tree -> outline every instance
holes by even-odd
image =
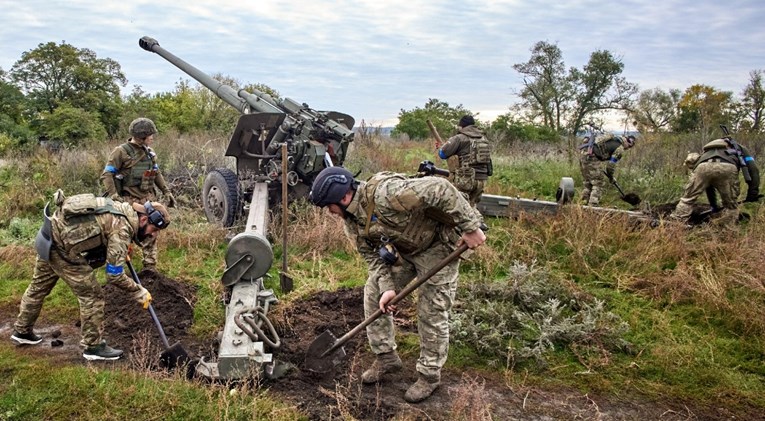
[[[710,86],[697,84],[686,89],[678,104],[679,115],[673,127],[675,131],[684,132],[699,133],[704,141],[709,140],[711,133],[720,124],[725,124],[730,120],[732,92],[719,91]]]
[[[427,139],[430,135],[430,131],[426,122],[429,118],[443,138],[454,131],[454,127],[462,116],[473,113],[463,107],[461,104],[456,107],[452,107],[446,102],[433,98],[429,98],[423,109],[415,106],[415,109],[409,111],[401,109],[398,117],[399,121],[392,131],[391,136],[408,135],[410,139]]]
[[[765,110],[765,88],[763,88],[763,70],[753,70],[749,73],[750,78],[749,82],[742,92],[741,110],[745,117],[751,120],[750,130],[753,132],[758,132],[762,130],[763,126],[763,113]]]
[[[637,86],[626,81],[624,77],[620,76],[624,67],[623,63],[606,50],[599,50],[591,54],[590,59],[581,71],[575,68],[570,69],[570,79],[573,90],[570,111],[567,117],[569,133],[575,133],[584,123],[587,118],[597,114],[601,111],[608,110],[626,110],[630,101],[637,91]]]
[[[629,107],[628,112],[629,117],[633,120],[638,130],[642,132],[657,132],[663,129],[670,127],[677,115],[677,106],[681,95],[681,91],[677,89],[672,89],[665,91],[659,88],[655,88],[640,92],[637,101]]]
[[[567,110],[568,100],[571,93],[571,85],[566,73],[561,51],[558,46],[541,40],[531,48],[532,55],[528,62],[513,65],[513,68],[523,76],[524,87],[519,94],[523,102],[522,106],[528,113],[529,121],[537,121],[541,119],[543,126],[558,131],[563,130],[562,119]]]
[[[600,50],[592,53],[588,62],[581,70],[573,67],[566,73],[560,49],[555,45],[539,41],[532,49],[532,57],[528,62],[514,65],[514,69],[520,72],[524,78],[524,87],[519,94],[532,121],[541,121],[543,125],[559,132],[575,133],[587,119],[594,119],[601,111],[612,110],[625,110],[637,91],[637,86],[628,82],[621,75],[624,66],[620,59],[616,58],[608,50]]]
[[[26,121],[25,114],[27,110],[27,100],[21,91],[14,85],[6,81],[6,73],[0,68],[0,133],[6,134],[10,140],[7,142],[15,145],[27,143],[33,136],[30,128]]]
[[[121,107],[120,86],[125,86],[127,81],[118,63],[110,58],[99,59],[94,51],[87,49],[79,49],[64,42],[60,44],[49,42],[39,44],[37,48],[23,53],[21,59],[14,64],[9,72],[11,80],[24,92],[35,111],[53,113],[55,109],[65,104],[97,115],[111,136],[117,132]]]
[[[44,112],[41,121],[41,127],[42,131],[49,139],[59,141],[64,145],[68,147],[72,147],[81,145],[87,142],[102,139],[106,136],[106,132],[100,121],[97,113],[93,112],[89,112],[79,108],[65,104],[58,107],[51,113]]]

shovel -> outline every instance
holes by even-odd
[[[604,172],[610,181],[618,191],[622,200],[636,207],[641,202],[641,198],[635,193],[631,193],[625,194],[622,189],[613,176],[609,176],[608,173]]]
[[[168,341],[161,324],[154,310],[153,306],[149,304],[148,309],[153,321],[156,326],[165,349],[160,355],[160,366],[171,369],[189,362],[189,355],[178,341],[171,346]],[[128,267],[135,282],[141,286],[141,283],[128,255],[126,261]]]
[[[341,346],[378,318],[384,313],[379,309],[347,333],[338,339],[328,330],[323,333],[314,340],[309,347],[305,359],[305,369],[315,373],[328,373],[338,365],[347,354]],[[448,264],[455,260],[469,247],[464,243],[441,261],[427,271],[422,278],[415,277],[406,287],[389,301],[387,305],[394,305],[410,294]]]

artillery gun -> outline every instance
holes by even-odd
[[[235,220],[244,213],[247,204],[251,202],[255,182],[267,182],[272,205],[279,202],[282,180],[288,183],[290,198],[305,197],[315,176],[325,167],[343,164],[353,135],[352,129],[355,123],[353,117],[336,111],[316,111],[307,105],[288,98],[278,99],[256,89],[250,92],[223,84],[161,47],[156,39],[144,35],[139,41],[140,47],[147,51],[156,53],[200,83],[242,114],[233,132],[225,155],[235,157],[237,173],[225,168],[211,170],[206,177],[202,194],[204,209],[208,220],[226,227],[232,226]],[[288,152],[287,174],[282,176],[280,148],[286,143]]]
[[[237,90],[214,79],[161,47],[156,39],[145,36],[139,40],[140,47],[147,51],[156,53],[199,82],[241,113],[225,154],[236,158],[236,173],[226,168],[214,169],[207,174],[203,187],[204,210],[209,221],[229,228],[240,216],[247,215],[244,231],[231,238],[226,253],[226,266],[221,281],[228,291],[225,325],[221,333],[217,360],[208,362],[203,359],[195,367],[197,373],[212,379],[232,380],[249,377],[262,368],[267,376],[276,376],[279,369],[270,353],[280,348],[281,342],[267,315],[269,306],[278,302],[273,291],[264,288],[263,279],[273,263],[273,250],[267,238],[269,207],[280,202],[285,208],[288,199],[307,195],[314,178],[323,168],[343,164],[353,135],[354,119],[349,115],[333,111],[317,111],[290,99],[276,99],[261,91]],[[288,292],[292,285],[289,278],[288,289],[282,282],[282,290]]]

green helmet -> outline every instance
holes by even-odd
[[[143,139],[148,137],[154,134],[158,133],[157,129],[153,121],[147,118],[137,118],[131,122],[128,129],[131,136],[136,139]]]

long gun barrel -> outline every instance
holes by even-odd
[[[263,112],[284,112],[274,102],[270,96],[262,92],[256,92],[256,94],[252,94],[244,90],[237,90],[214,79],[190,64],[161,47],[156,39],[144,35],[139,41],[140,47],[147,51],[156,53],[168,61],[212,91],[220,98],[243,114],[248,114],[253,110]]]

